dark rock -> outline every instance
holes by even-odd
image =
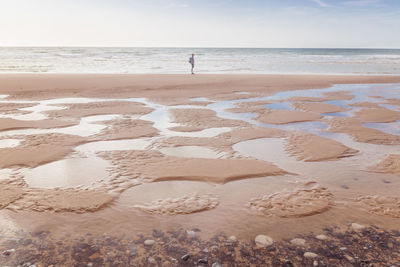
[[[10,256],[14,251],[15,253],[15,249],[11,249],[3,251],[3,253],[1,253],[5,256]]]
[[[283,267],[290,267],[294,266],[292,262],[293,261],[287,260],[285,260],[284,264],[283,262]]]
[[[185,254],[185,255],[180,258],[184,261],[186,261],[190,258],[190,254]]]
[[[208,264],[208,260],[206,259],[199,259],[198,262],[198,264]]]

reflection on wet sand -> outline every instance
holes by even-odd
[[[66,233],[70,235],[65,242],[83,252],[81,261],[94,266],[105,264],[102,249],[116,241],[112,238],[103,238],[112,243],[92,244],[100,240],[104,233],[112,231],[115,235],[133,235],[120,238],[121,246],[133,253],[129,243],[143,255],[140,259],[135,256],[121,261],[139,264],[163,264],[166,260],[174,267],[185,261],[176,249],[187,242],[194,256],[227,262],[233,261],[256,264],[252,257],[259,252],[245,242],[267,231],[276,241],[331,227],[346,228],[348,223],[356,222],[368,225],[375,224],[382,228],[399,230],[399,160],[400,142],[398,128],[400,112],[395,100],[399,98],[397,84],[382,85],[337,85],[324,89],[282,91],[271,95],[248,94],[244,92],[223,94],[213,97],[200,97],[175,101],[182,104],[164,105],[143,97],[118,99],[82,98],[64,98],[40,100],[7,100],[6,96],[0,99],[10,110],[0,109],[0,122],[12,122],[15,128],[0,124],[0,174],[0,224],[6,226],[0,233],[0,246],[8,256],[0,259],[0,263],[16,263],[21,255],[23,244],[10,242],[16,239],[27,242],[40,236],[44,238],[59,238]],[[176,261],[156,258],[151,248],[163,249],[162,255],[167,255],[172,241],[177,247],[170,256]],[[306,264],[315,251],[313,240],[301,254],[298,264]],[[215,255],[210,247],[224,248],[231,241],[233,248]],[[385,232],[394,249],[400,246],[394,240],[396,233]],[[90,234],[94,238],[83,245],[75,240]],[[153,231],[153,240],[142,240],[141,234],[147,235]],[[44,258],[32,258],[31,263],[45,262]],[[321,260],[329,257],[320,252],[315,258]],[[231,258],[222,255],[228,251],[237,254]],[[208,252],[195,251],[202,244]],[[76,262],[76,254],[64,262]],[[296,261],[288,252],[284,252],[286,258]],[[204,241],[217,234],[215,241]],[[236,237],[227,238],[220,231]],[[399,256],[393,254],[389,260]],[[54,264],[63,262],[59,258]],[[93,246],[101,246],[97,251]],[[331,235],[332,240],[339,236]]]

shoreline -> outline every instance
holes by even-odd
[[[7,94],[13,97],[17,97],[26,99],[35,98],[35,95],[46,95],[47,98],[68,96],[81,97],[98,97],[102,98],[111,97],[121,98],[128,97],[147,97],[154,100],[165,98],[170,101],[174,98],[184,98],[201,96],[205,97],[228,93],[245,91],[250,93],[263,94],[271,94],[283,90],[288,91],[306,89],[321,89],[329,87],[335,84],[359,84],[400,83],[400,76],[358,76],[336,75],[270,75],[248,74],[198,74],[194,75],[186,74],[0,74],[0,94]]]

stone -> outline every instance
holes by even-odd
[[[321,234],[319,235],[317,235],[316,238],[320,240],[326,240],[329,238],[325,235]]]
[[[231,236],[227,239],[231,242],[237,242],[237,240],[236,236]]]
[[[352,223],[351,226],[352,229],[356,231],[359,231],[365,229],[365,226],[357,223]]]
[[[318,265],[318,261],[315,260],[313,263],[313,266],[317,267]]]
[[[154,242],[156,241],[149,239],[144,241],[144,245],[148,246],[152,246],[156,243]]]
[[[137,254],[137,247],[133,244],[132,243],[129,247],[128,254],[129,252],[130,256],[136,256]]]
[[[15,249],[11,249],[3,251],[3,253],[1,253],[5,256],[10,256],[14,251],[15,253]]]
[[[265,247],[269,246],[273,244],[273,239],[270,237],[266,235],[257,235],[255,239],[255,242],[258,247]]]
[[[220,263],[216,262],[212,264],[212,267],[222,267],[222,265]]]
[[[198,262],[198,264],[208,264],[208,260],[206,259],[199,259]]]
[[[93,262],[92,264],[91,262],[87,264],[88,267],[92,267],[93,266]]]
[[[151,264],[156,264],[156,260],[154,258],[150,257],[149,259],[148,257],[148,263]]]
[[[186,234],[190,237],[195,237],[196,233],[194,231],[190,230],[186,230]]]
[[[292,244],[298,246],[305,246],[306,242],[306,240],[299,238],[295,238],[290,241],[291,243]]]
[[[346,254],[344,256],[346,259],[347,260],[352,263],[356,262],[355,261],[354,258]]]
[[[318,257],[318,255],[314,253],[310,252],[305,252],[304,255],[305,258],[312,258],[310,259]]]
[[[190,258],[190,254],[185,254],[185,255],[180,258],[184,261],[186,261]]]

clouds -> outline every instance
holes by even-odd
[[[382,1],[378,0],[350,0],[352,1],[348,1],[342,2],[343,5],[350,6],[358,7],[363,6],[377,5],[378,4],[382,5]]]
[[[201,46],[212,47],[389,47],[400,47],[400,37],[397,33],[400,26],[400,0],[216,0],[149,0],[145,1],[133,0],[82,0],[0,0],[0,46],[188,46],[197,47]]]
[[[328,4],[322,0],[310,0],[322,7],[329,7],[332,6]]]

